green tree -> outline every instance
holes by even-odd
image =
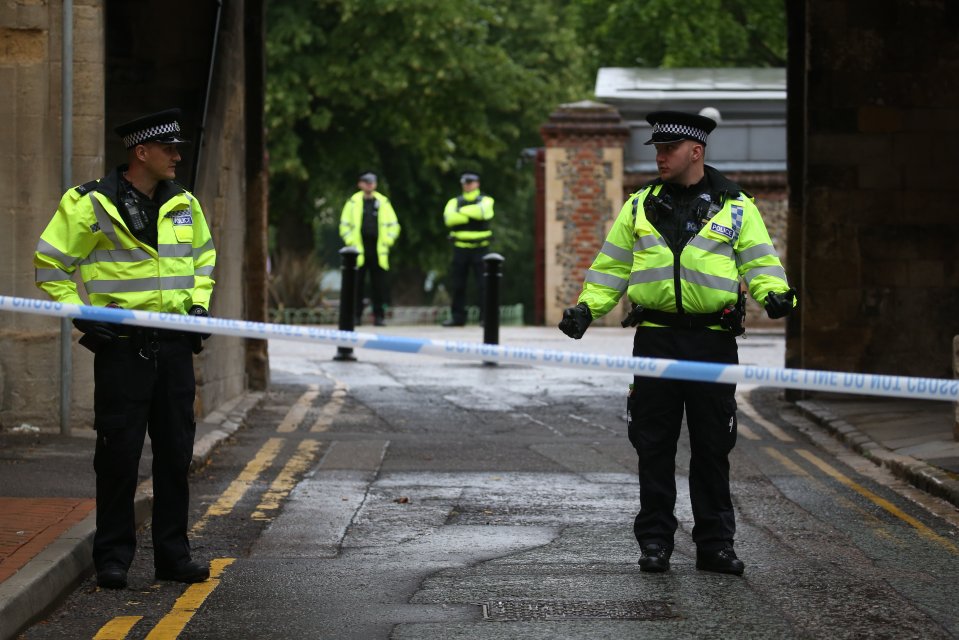
[[[577,30],[587,51],[589,69],[593,76],[600,66],[645,67],[784,67],[786,63],[786,33],[785,0],[657,0],[574,0],[569,7],[577,25]]]
[[[531,297],[532,267],[532,169],[518,161],[524,148],[541,145],[538,129],[558,103],[583,97],[591,83],[584,70],[582,51],[558,1],[462,0],[274,0],[267,5],[267,118],[271,173],[270,209],[278,250],[306,253],[315,249],[327,264],[336,265],[340,242],[336,232],[342,202],[356,190],[356,175],[369,168],[381,175],[380,189],[391,197],[404,230],[392,256],[394,292],[402,281],[420,283],[427,270],[445,271],[450,253],[441,216],[446,200],[459,192],[457,177],[465,169],[483,174],[483,189],[497,198],[496,249],[507,257],[507,295]]]

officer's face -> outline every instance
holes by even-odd
[[[479,186],[479,182],[475,180],[471,180],[462,183],[462,187],[464,192],[468,192],[477,189]]]
[[[176,144],[172,144],[153,142],[149,142],[142,145],[137,150],[137,155],[151,176],[158,180],[169,180],[175,178],[176,164],[180,161],[181,157]]]
[[[377,184],[375,181],[362,181],[357,182],[359,187],[366,195],[372,194],[376,190]]]
[[[679,142],[655,144],[657,167],[661,178],[665,181],[686,184],[686,180],[689,176],[692,165],[702,157],[702,145],[690,140],[684,140]]]

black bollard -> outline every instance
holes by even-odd
[[[488,253],[483,258],[485,265],[485,289],[484,312],[484,332],[483,343],[488,344],[499,344],[499,327],[500,323],[499,302],[499,289],[502,265],[505,259],[502,255],[495,253]],[[493,361],[485,364],[495,364]]]
[[[338,252],[341,256],[341,285],[339,319],[338,329],[342,331],[351,331],[355,330],[354,321],[356,302],[356,285],[358,250],[355,246],[345,246]],[[333,359],[339,361],[356,361],[352,347],[337,347],[337,353]]]

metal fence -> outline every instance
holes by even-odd
[[[270,322],[282,324],[308,325],[339,324],[339,305],[331,305],[322,307],[293,309],[289,308],[278,308],[270,309]],[[386,320],[395,325],[433,325],[440,324],[450,318],[450,310],[449,306],[437,307],[415,306],[399,306],[386,308]],[[500,326],[522,326],[524,319],[524,305],[520,304],[500,306]],[[470,305],[467,309],[467,324],[475,324],[479,323],[479,307]],[[368,311],[363,318],[364,324],[373,321]]]

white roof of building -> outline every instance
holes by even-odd
[[[595,87],[596,100],[614,103],[624,100],[634,100],[658,102],[668,100],[712,101],[731,100],[786,100],[786,68],[677,68],[673,69],[608,67],[599,69]]]

